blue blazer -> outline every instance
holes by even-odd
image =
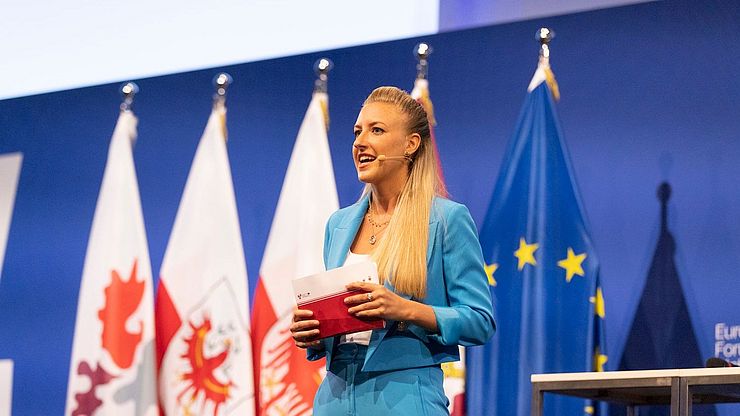
[[[396,321],[386,321],[385,329],[373,330],[362,371],[383,371],[426,366],[459,360],[458,345],[469,346],[482,344],[488,341],[495,331],[492,305],[482,253],[475,226],[467,208],[461,204],[439,197],[434,200],[430,217],[427,256],[427,293],[424,299],[412,299],[431,306],[436,316],[438,330],[435,334],[413,324],[399,326]],[[342,266],[358,231],[368,207],[368,196],[364,196],[359,202],[335,212],[327,222],[324,247],[324,260],[327,270]],[[327,360],[327,370],[330,365],[336,337],[322,340],[324,349],[307,349],[308,360],[317,360],[325,356]],[[387,280],[384,285],[392,291],[393,285]],[[412,296],[398,293],[408,300]]]

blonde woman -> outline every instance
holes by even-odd
[[[477,345],[485,343],[495,330],[492,305],[475,226],[466,207],[439,196],[443,190],[435,168],[435,159],[427,116],[422,106],[404,91],[394,87],[379,87],[368,96],[354,126],[353,158],[359,180],[366,184],[364,195],[357,203],[334,213],[327,223],[324,253],[325,266],[329,269],[370,259],[377,263],[382,285],[355,282],[347,288],[365,292],[345,299],[349,313],[362,318],[379,318],[387,321],[384,329],[321,339],[321,328],[309,310],[296,310],[291,330],[296,346],[307,349],[309,361],[327,357],[327,374],[314,399],[314,415],[448,415],[440,363],[459,360],[458,345]]]

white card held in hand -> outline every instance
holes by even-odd
[[[343,302],[346,297],[363,292],[357,291],[350,291],[346,289],[347,285],[354,282],[361,282],[379,284],[376,263],[367,261],[292,280],[296,303],[299,309],[307,309],[314,312],[314,318],[319,320],[320,338],[372,329],[383,328],[385,323],[383,319],[374,319],[370,320],[357,318],[347,312],[348,306]]]

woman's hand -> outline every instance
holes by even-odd
[[[317,339],[320,334],[319,327],[319,321],[311,318],[313,317],[313,312],[309,310],[294,309],[293,318],[293,322],[290,327],[291,333],[297,347],[305,349],[310,347],[315,348],[321,345],[321,341]]]
[[[411,314],[412,303],[417,303],[405,299],[399,296],[382,285],[360,282],[355,282],[345,286],[349,290],[361,291],[365,293],[355,295],[345,298],[345,303],[351,307],[347,311],[359,318],[372,319],[380,319],[400,321],[410,320]]]
[[[433,333],[438,330],[434,310],[428,305],[403,298],[382,285],[362,282],[355,282],[346,286],[346,289],[367,292],[345,298],[345,304],[350,305],[348,312],[359,318],[372,319],[383,319],[416,324]]]

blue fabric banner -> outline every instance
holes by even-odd
[[[594,361],[595,337],[604,333],[595,329],[603,317],[603,297],[597,289],[599,264],[589,235],[581,202],[576,188],[568,154],[555,110],[552,92],[547,82],[542,82],[527,95],[512,139],[509,144],[480,235],[499,327],[492,341],[485,346],[468,349],[467,374],[468,415],[530,415],[530,374],[537,373],[591,371],[597,363],[602,366],[606,359],[602,352]],[[578,415],[595,411],[586,400],[550,395],[545,399],[545,415]]]

